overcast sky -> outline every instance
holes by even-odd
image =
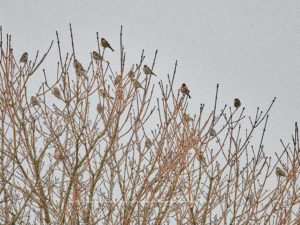
[[[220,83],[220,107],[225,104],[232,104],[234,98],[239,97],[246,108],[246,115],[254,115],[256,107],[267,108],[276,95],[277,100],[270,114],[270,119],[265,141],[266,153],[281,152],[280,138],[289,142],[294,128],[294,123],[300,119],[300,0],[294,0],[239,0],[216,1],[212,0],[166,1],[158,0],[146,1],[142,0],[130,1],[102,1],[54,0],[50,1],[38,0],[34,1],[0,0],[0,20],[4,33],[10,33],[16,58],[24,51],[28,51],[32,57],[38,49],[45,51],[48,47],[51,41],[56,39],[55,30],[59,32],[62,42],[62,49],[64,54],[71,49],[68,23],[72,23],[76,47],[76,55],[84,65],[88,64],[90,52],[97,48],[95,35],[97,31],[109,41],[117,53],[108,55],[113,64],[113,68],[119,69],[119,39],[120,25],[124,26],[124,41],[129,65],[138,61],[141,51],[145,49],[146,63],[152,62],[155,49],[158,49],[158,59],[154,70],[162,80],[166,80],[167,73],[172,73],[175,60],[178,60],[178,66],[176,84],[186,82],[191,90],[190,111],[195,114],[198,110],[200,103],[206,103],[209,107],[213,103],[216,84]],[[56,43],[47,60],[42,66],[49,73],[55,76],[58,57]]]

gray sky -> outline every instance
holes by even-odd
[[[152,61],[155,49],[159,49],[157,61],[154,71],[166,82],[166,73],[172,73],[175,60],[179,60],[176,81],[178,87],[184,80],[191,90],[190,111],[194,113],[198,112],[200,103],[206,103],[209,108],[213,104],[216,84],[220,83],[220,107],[225,104],[231,104],[234,98],[239,97],[246,108],[246,115],[254,115],[257,105],[266,110],[273,98],[277,96],[277,101],[273,107],[265,140],[266,152],[281,151],[280,138],[290,142],[295,122],[300,120],[300,0],[271,0],[215,1],[211,0],[167,1],[158,0],[148,1],[141,0],[137,1],[80,1],[76,0],[32,1],[0,0],[0,24],[3,28],[4,32],[12,34],[14,53],[18,57],[25,49],[33,57],[37,49],[44,51],[48,48],[50,42],[56,38],[55,31],[59,31],[63,53],[71,50],[68,23],[72,23],[76,47],[76,53],[83,64],[87,65],[90,58],[89,52],[97,48],[95,34],[98,30],[100,36],[106,37],[117,53],[108,55],[108,59],[112,60],[113,68],[119,69],[119,37],[120,25],[124,26],[124,39],[127,56],[127,67],[138,61],[141,51],[145,49],[147,64]],[[56,42],[47,61],[41,67],[55,76],[58,57]],[[54,71],[49,70],[55,66]]]

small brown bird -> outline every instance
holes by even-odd
[[[285,177],[286,175],[282,169],[278,167],[276,167],[276,175],[280,177],[280,176]]]
[[[127,73],[127,76],[131,79],[133,79],[135,74],[134,73],[132,69]]]
[[[26,64],[28,60],[28,54],[29,53],[25,52],[21,55],[20,60],[19,62],[22,63]]]
[[[78,60],[74,58],[73,64],[75,71],[75,72],[78,77],[83,77],[87,79],[86,72],[82,65],[81,64]]]
[[[146,148],[150,148],[152,146],[152,142],[150,138],[147,137],[145,142],[145,146]]]
[[[115,99],[107,93],[107,92],[102,89],[99,90],[100,95],[104,98],[108,97],[112,99]]]
[[[206,164],[206,161],[202,151],[199,151],[198,158],[198,160],[204,164]]]
[[[211,128],[209,133],[211,137],[212,136],[215,137],[217,135],[216,131],[212,128]]]
[[[193,118],[190,117],[189,114],[183,113],[183,118],[186,122],[193,121]]]
[[[103,58],[102,57],[97,51],[93,51],[92,54],[94,60],[98,61],[102,61]]]
[[[122,79],[122,76],[121,75],[117,75],[114,81],[114,84],[117,85],[120,83],[121,83]]]
[[[144,73],[147,75],[153,75],[157,76],[158,75],[154,74],[152,70],[145,64],[143,68]]]
[[[56,160],[61,160],[63,158],[62,153],[60,150],[56,149],[55,148],[54,157]]]
[[[134,79],[132,80],[134,85],[134,86],[136,89],[140,88],[144,89],[140,83],[139,84],[138,80]]]
[[[31,100],[30,101],[32,106],[39,106],[40,104],[38,100],[35,96],[31,96]]]
[[[110,48],[114,53],[114,50],[113,49],[105,38],[101,38],[101,46],[105,48]]]
[[[96,105],[98,106],[96,108],[98,113],[100,113],[104,111],[104,110],[101,104],[100,103]]]
[[[234,101],[234,107],[239,108],[241,105],[241,101],[237,98],[235,98]]]
[[[180,89],[180,90],[183,94],[189,96],[187,97],[191,98],[190,93],[189,95],[190,91],[187,87],[185,83],[183,83]]]
[[[53,94],[56,98],[61,99],[61,94],[59,88],[55,87],[53,87]]]

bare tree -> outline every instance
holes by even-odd
[[[281,141],[283,150],[272,158],[265,154],[263,141],[267,126],[269,114],[275,99],[264,112],[258,108],[254,117],[248,116],[238,100],[231,103],[236,108],[226,105],[220,109],[218,105],[219,88],[217,84],[214,108],[206,110],[204,104],[200,104],[199,113],[195,115],[189,115],[189,98],[174,86],[177,62],[175,64],[173,74],[167,76],[167,85],[160,81],[149,72],[149,68],[159,76],[159,72],[154,70],[157,52],[155,52],[152,65],[147,68],[147,74],[143,71],[144,51],[136,65],[125,67],[125,53],[122,41],[122,27],[120,34],[120,68],[118,73],[114,73],[109,61],[105,60],[105,55],[114,53],[101,47],[97,32],[97,50],[86,56],[91,59],[89,65],[82,65],[76,54],[73,33],[70,25],[72,53],[63,56],[57,32],[57,45],[59,52],[56,81],[52,82],[47,80],[47,73],[44,68],[44,81],[40,87],[33,87],[29,82],[35,77],[38,69],[51,49],[53,42],[39,61],[39,51],[33,61],[26,53],[20,63],[14,56],[9,34],[3,39],[1,28],[0,85],[1,132],[0,165],[0,224],[225,224],[300,224],[299,199],[300,195],[299,180],[300,171],[298,127],[296,123],[291,145]],[[27,88],[35,88],[36,94],[31,95]],[[280,173],[276,172],[276,167],[281,169]]]

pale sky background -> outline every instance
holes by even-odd
[[[162,80],[166,81],[167,73],[172,73],[175,61],[178,60],[178,66],[176,80],[178,87],[184,80],[191,91],[190,110],[193,114],[198,112],[200,103],[205,103],[210,109],[214,99],[216,83],[220,83],[219,108],[225,104],[232,105],[234,97],[239,97],[246,108],[246,115],[254,115],[257,105],[266,110],[275,95],[277,100],[271,112],[267,133],[265,139],[265,151],[271,155],[275,150],[279,154],[282,150],[279,138],[291,143],[291,136],[294,131],[294,123],[300,119],[300,0],[238,0],[216,1],[212,0],[166,1],[159,0],[109,1],[58,0],[48,1],[43,0],[35,1],[0,0],[0,20],[4,33],[11,33],[15,57],[18,59],[22,52],[27,51],[32,59],[39,48],[43,53],[48,47],[51,41],[56,39],[55,30],[59,32],[62,44],[63,54],[71,50],[69,30],[69,23],[72,23],[76,47],[76,54],[84,66],[88,64],[91,50],[97,49],[96,36],[97,31],[109,41],[116,52],[107,56],[112,62],[112,67],[119,70],[119,38],[120,26],[123,25],[125,46],[128,67],[133,63],[137,63],[142,49],[145,49],[146,63],[152,62],[155,49],[159,49],[156,65],[154,70]],[[58,58],[56,41],[47,60],[41,67],[46,69],[48,76],[56,77],[56,65]]]

